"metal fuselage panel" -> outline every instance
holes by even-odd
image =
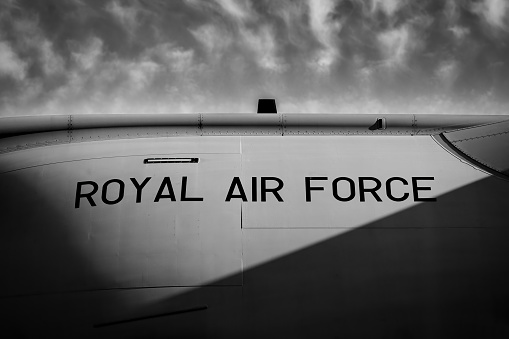
[[[405,220],[407,224],[394,226],[408,230],[426,227],[441,228],[467,227],[452,213],[460,208],[459,204],[441,201],[440,196],[489,176],[459,161],[443,149],[429,136],[403,137],[352,137],[308,137],[268,138],[245,137],[242,141],[242,181],[246,183],[246,195],[249,201],[243,203],[243,233],[245,240],[244,261],[245,267],[252,267],[271,259],[334,236],[360,228],[369,228],[369,224],[421,204],[427,205],[432,211],[434,207],[449,208],[452,212],[447,215],[417,215],[411,220]],[[252,201],[250,184],[255,177],[277,177],[285,184],[279,192],[282,202],[273,195],[268,195],[267,202]],[[479,216],[472,212],[473,227],[478,227]],[[478,196],[478,201],[470,203],[480,203],[483,198]]]
[[[238,139],[227,143],[223,140],[187,140],[169,139],[163,144],[157,140],[116,141],[36,148],[3,155],[0,190],[3,213],[1,247],[6,255],[2,256],[2,267],[7,268],[0,290],[3,296],[118,288],[134,288],[164,286],[198,286],[212,283],[221,278],[241,271],[240,203],[235,201],[225,205],[223,188],[227,189],[232,177],[240,175],[240,154],[238,150]],[[157,159],[163,157],[178,159],[200,159],[197,163],[174,162],[170,163],[144,163],[144,159]],[[221,284],[240,285],[239,278]]]
[[[509,182],[495,179],[452,156],[429,136],[191,136],[70,143],[22,150],[0,155],[0,200],[2,208],[0,251],[2,314],[9,319],[12,333],[36,336],[46,329],[66,328],[66,333],[110,337],[184,335],[250,336],[273,335],[304,337],[311,335],[394,335],[396,324],[409,333],[428,330],[424,338],[447,332],[465,319],[472,323],[500,315],[493,300],[509,297],[502,287],[509,279],[505,241],[509,239],[506,229]],[[103,329],[93,328],[94,324],[192,309],[205,304],[208,310],[154,320],[142,320]],[[38,319],[31,329],[23,328],[27,315]],[[474,300],[466,308],[461,299],[475,294]],[[170,160],[197,159],[195,163]],[[146,164],[146,159],[164,159]],[[56,295],[59,302],[47,303]]]

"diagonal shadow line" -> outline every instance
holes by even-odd
[[[300,337],[394,338],[507,337],[509,333],[509,227],[509,183],[493,177],[489,177],[440,196],[437,202],[421,204],[243,272],[244,287],[209,288],[204,287],[173,297],[161,297],[158,301],[139,310],[140,314],[156,313],[165,310],[183,308],[200,303],[209,305],[208,311],[149,321],[149,326],[158,333],[166,333],[186,337],[202,337],[208,335],[223,337]],[[119,331],[135,327],[125,327]]]

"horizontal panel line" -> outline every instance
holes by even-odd
[[[185,309],[170,312],[146,316],[127,319],[103,323],[95,324],[94,327],[97,328],[116,325],[133,322],[138,321],[146,320],[160,317],[176,315],[180,314],[193,312],[207,310],[208,306],[206,305],[201,306]]]
[[[294,230],[298,229],[305,230],[330,229],[358,230],[361,229],[400,229],[404,230],[407,229],[505,229],[502,227],[498,227],[464,226],[454,226],[448,227],[432,226],[414,227],[416,226],[408,227],[378,227],[360,226],[356,227],[354,226],[352,227],[243,227],[243,229],[247,230],[251,229],[256,230],[269,230],[274,229],[283,230],[287,229],[288,230]]]
[[[17,171],[34,168],[44,166],[56,165],[60,164],[76,162],[83,161],[95,160],[110,159],[123,158],[136,157],[140,157],[150,155],[148,154],[135,154],[131,155],[111,156],[96,157],[76,159],[71,160],[67,160],[52,162],[29,166],[14,169],[5,171],[0,173],[0,175]],[[205,153],[207,152],[200,152],[195,154],[208,155],[240,155],[240,152],[236,153],[226,152],[225,153],[213,152]],[[188,153],[181,153],[184,154],[190,154]],[[174,154],[179,154],[178,152]]]
[[[242,284],[227,284],[221,285],[203,284],[201,285],[172,285],[150,286],[119,287],[105,288],[85,289],[73,290],[51,291],[41,292],[25,293],[21,293],[14,295],[6,295],[0,296],[0,300],[6,299],[29,297],[45,296],[61,294],[83,293],[96,292],[119,291],[133,290],[152,289],[175,288],[205,288],[238,287],[242,287]],[[233,274],[241,274],[240,270],[239,272]]]

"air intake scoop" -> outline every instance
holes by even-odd
[[[277,113],[276,103],[275,99],[259,99],[258,102],[258,108],[257,113]]]

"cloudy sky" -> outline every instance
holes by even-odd
[[[412,113],[509,114],[509,1],[502,0],[130,0],[0,0],[0,116],[47,114],[228,112],[255,112],[257,97],[275,97],[280,112],[367,113]]]

